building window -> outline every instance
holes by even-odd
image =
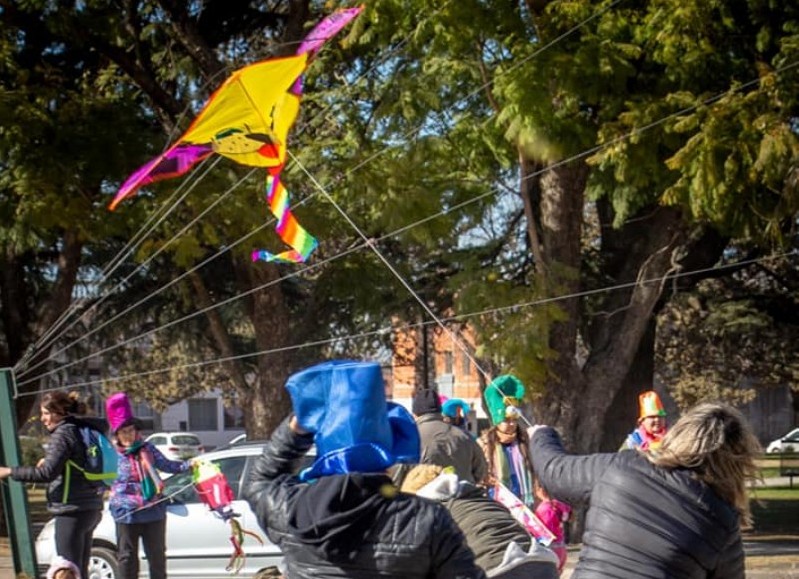
[[[471,375],[471,361],[469,357],[466,352],[462,352],[462,359],[461,357],[462,366],[461,371],[464,377],[467,377]]]
[[[224,430],[236,430],[244,428],[244,411],[238,406],[233,406],[229,407],[225,406],[223,410],[224,424]]]
[[[188,421],[189,430],[194,431],[218,431],[217,399],[211,398],[203,398],[201,399],[192,399],[188,400]]]
[[[131,404],[134,416],[138,419],[142,430],[145,431],[152,431],[157,430],[158,416],[146,402],[134,402]]]
[[[453,353],[450,351],[443,353],[444,359],[444,374],[449,375],[453,374]]]

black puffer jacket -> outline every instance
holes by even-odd
[[[442,503],[448,510],[464,534],[468,545],[474,553],[476,563],[487,572],[500,565],[510,542],[515,541],[525,552],[529,550],[531,543],[531,536],[526,530],[510,513],[506,508],[487,496],[487,490],[482,487],[461,483],[457,496],[446,500]]]
[[[438,503],[398,492],[387,476],[380,474],[354,474],[323,477],[313,483],[304,483],[291,474],[312,443],[312,435],[296,435],[285,420],[265,446],[263,455],[256,461],[244,494],[270,540],[281,548],[285,557],[285,575],[291,579],[319,579],[332,578],[371,579],[375,577],[461,579],[486,577],[475,564],[473,555],[466,545],[463,536],[444,507]]]
[[[78,429],[78,424],[90,424],[94,429],[105,431],[105,423],[98,419],[81,419],[69,416],[59,423],[50,434],[44,462],[41,467],[29,466],[12,467],[11,477],[15,480],[25,482],[48,483],[47,492],[47,507],[49,512],[56,515],[89,510],[101,510],[103,506],[102,487],[98,488],[97,483],[89,483],[78,469],[71,468],[68,480],[65,476],[67,461],[71,460],[81,467],[85,466],[85,448]],[[69,483],[68,494],[65,501],[65,482]]]
[[[556,498],[572,504],[589,501],[582,548],[573,579],[600,578],[620,578],[684,579],[705,578],[744,579],[744,556],[737,515],[732,506],[722,500],[705,484],[697,480],[687,470],[668,470],[653,465],[637,451],[579,456],[566,455],[556,431],[548,427],[535,431],[531,443],[531,456],[535,470],[547,490]]]

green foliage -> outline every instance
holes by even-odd
[[[45,454],[44,448],[42,446],[42,440],[37,437],[25,436],[19,438],[21,458],[21,464],[26,465],[36,465],[40,459],[44,458]]]
[[[469,319],[480,332],[481,356],[518,375],[536,391],[563,378],[550,373],[554,356],[571,359],[604,352],[550,351],[551,328],[571,323],[582,330],[582,349],[612,323],[597,318],[612,298],[595,295],[582,302],[578,319],[568,319],[556,302],[542,302],[589,281],[607,285],[632,281],[649,257],[627,249],[647,248],[653,232],[636,230],[632,220],[664,203],[681,208],[686,220],[675,228],[701,226],[761,244],[788,243],[797,207],[797,108],[799,21],[794,4],[760,0],[656,0],[634,3],[587,0],[523,4],[500,1],[375,0],[345,36],[321,50],[305,78],[306,98],[288,144],[298,162],[289,161],[283,176],[300,222],[321,241],[311,268],[265,268],[255,275],[243,265],[252,248],[283,249],[270,226],[262,229],[200,274],[212,299],[220,301],[268,281],[276,286],[275,313],[292,315],[295,339],[340,337],[419,318],[419,305],[363,241],[365,235],[405,281],[440,315],[493,311]],[[226,195],[248,171],[224,159],[197,183],[205,167],[180,183],[171,180],[154,186],[110,216],[102,208],[122,178],[173,140],[229,69],[272,53],[292,50],[283,35],[307,23],[291,21],[299,4],[275,7],[208,0],[197,14],[180,4],[150,0],[129,6],[98,0],[76,9],[51,10],[45,2],[18,3],[31,17],[26,28],[6,12],[0,47],[0,157],[9,170],[0,172],[0,242],[34,252],[58,246],[65,227],[78,227],[87,245],[86,258],[93,266],[129,236],[130,229],[180,187],[192,188],[183,205],[136,251],[139,262],[163,251],[111,301],[110,310],[119,312],[130,295],[141,296],[257,228],[268,218],[260,173]],[[583,255],[572,263],[535,263],[527,227],[562,227],[535,196],[542,169],[560,162],[577,169],[588,162],[588,189],[568,191],[571,198],[610,204],[606,222],[588,225],[587,213],[574,212],[586,232]],[[147,342],[123,364],[185,366],[160,389],[156,379],[144,379],[138,393],[158,404],[225,379],[188,366],[217,352],[205,320]],[[698,342],[732,343],[751,333],[756,343],[775,339],[774,320],[743,299],[732,304],[708,299]],[[244,299],[219,311],[236,353],[251,351],[265,314]],[[184,281],[125,324],[150,327],[184,314],[196,304],[195,288]],[[676,379],[692,386],[684,397],[729,396],[740,386],[722,370],[688,365]],[[520,158],[535,165],[531,202],[534,224],[525,215],[518,174]],[[331,345],[325,353],[380,351],[386,341],[369,337],[349,346]],[[46,285],[49,262],[36,261],[37,282]],[[310,2],[311,21],[332,7]],[[195,225],[185,228],[223,195],[227,196]],[[724,345],[711,352],[721,358],[732,354]],[[694,325],[672,323],[682,333]]]
[[[705,281],[693,292],[673,298],[660,316],[658,327],[658,365],[660,378],[667,384],[682,409],[704,400],[725,400],[738,404],[752,400],[756,388],[787,385],[799,390],[799,364],[795,345],[799,336],[799,323],[786,310],[794,301],[778,287],[769,287],[764,276],[757,274],[757,267],[731,278]],[[791,260],[775,261],[772,267],[783,273],[782,283],[793,277]]]

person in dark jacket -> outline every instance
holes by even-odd
[[[488,469],[485,457],[480,447],[471,435],[458,426],[445,422],[442,415],[442,406],[437,393],[429,388],[415,391],[412,403],[412,411],[415,416],[421,439],[421,454],[420,463],[438,465],[443,467],[452,466],[459,478],[474,483],[480,483],[486,478]]]
[[[61,390],[44,393],[40,406],[41,420],[50,435],[44,459],[36,466],[0,467],[0,479],[10,476],[16,481],[47,483],[47,510],[55,516],[55,547],[57,555],[75,563],[80,568],[82,577],[88,577],[92,533],[99,523],[103,506],[103,486],[86,480],[80,469],[85,467],[86,450],[79,431],[80,426],[87,425],[102,432],[106,430],[105,422],[99,419],[75,416],[86,413],[86,405]],[[71,468],[70,463],[75,464],[79,468]]]
[[[295,414],[279,425],[252,469],[244,493],[265,533],[284,553],[283,572],[288,579],[363,578],[420,578],[460,579],[485,577],[447,510],[437,503],[397,492],[385,470],[395,462],[416,463],[419,457],[419,434],[411,415],[401,406],[386,402],[380,364],[364,362],[336,361],[316,365],[292,376],[287,383]],[[299,462],[315,441],[318,459],[298,475],[294,475]]]
[[[112,485],[109,509],[116,523],[117,549],[120,579],[137,579],[139,572],[139,543],[141,539],[148,562],[150,579],[166,579],[166,504],[162,495],[163,485],[158,472],[177,473],[190,469],[190,461],[173,461],[166,458],[152,443],[142,440],[138,422],[134,416],[127,394],[118,391],[106,400],[106,409],[112,433],[112,439],[119,455],[117,477]]]
[[[570,503],[589,502],[582,548],[573,579],[607,578],[696,579],[703,578],[743,579],[745,575],[740,523],[750,521],[747,483],[757,477],[756,457],[760,454],[760,445],[740,412],[724,404],[702,404],[687,412],[666,435],[657,451],[570,456],[566,453],[557,434],[551,427],[537,426],[530,428],[532,458],[537,475],[552,496]]]

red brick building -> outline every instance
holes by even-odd
[[[480,373],[470,358],[475,350],[473,333],[467,326],[455,325],[449,327],[450,333],[437,326],[428,325],[420,328],[402,330],[395,332],[392,362],[392,377],[388,393],[390,398],[410,409],[412,396],[417,383],[421,386],[426,373],[428,386],[436,389],[440,395],[450,398],[460,398],[470,403],[478,418],[485,417],[480,396]]]

